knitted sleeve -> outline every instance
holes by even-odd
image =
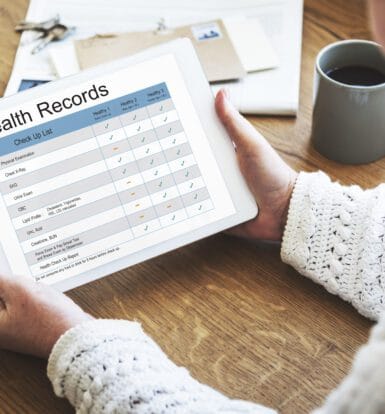
[[[157,345],[142,330],[139,324],[127,321],[111,320],[94,320],[70,329],[56,343],[51,353],[48,364],[48,375],[58,396],[67,398],[76,409],[77,413],[97,414],[101,413],[128,414],[160,413],[229,414],[274,414],[274,411],[252,403],[238,400],[232,400],[209,387],[198,382],[191,377],[186,369],[179,367],[172,363]]]
[[[373,189],[364,191],[357,186],[346,187],[331,181],[324,173],[300,173],[294,189],[289,208],[288,219],[282,242],[281,253],[282,260],[291,265],[301,273],[322,285],[330,292],[353,304],[361,314],[376,320],[384,309],[385,293],[385,245],[384,241],[385,231],[385,185],[380,185]]]

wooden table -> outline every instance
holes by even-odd
[[[157,341],[176,363],[188,367],[196,378],[222,391],[231,397],[252,400],[274,407],[284,413],[305,413],[317,406],[348,372],[354,353],[366,340],[371,323],[362,317],[350,306],[300,275],[280,261],[278,247],[237,240],[220,234],[69,292],[70,296],[86,310],[99,318],[127,318],[141,321],[146,331]],[[297,118],[269,117],[251,117],[252,121],[289,163],[299,170],[323,170],[344,183],[356,183],[365,187],[374,186],[385,178],[385,160],[359,167],[345,166],[324,159],[311,148],[309,141],[312,84],[314,59],[320,48],[333,41],[346,38],[370,38],[363,0],[327,0],[305,0],[300,111]],[[45,374],[46,363],[40,360],[7,352],[0,352],[0,413],[73,413],[68,403],[55,397]],[[25,15],[28,0],[0,0],[0,93],[4,88],[10,75],[19,36],[12,31],[15,23]]]

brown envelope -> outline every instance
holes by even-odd
[[[208,22],[159,31],[141,32],[133,32],[121,34],[100,35],[90,38],[75,41],[75,47],[80,67],[82,69],[133,54],[155,45],[182,37],[191,38],[209,82],[239,79],[246,76],[246,72],[238,56],[224,25],[221,20]]]

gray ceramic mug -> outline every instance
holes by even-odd
[[[367,163],[385,156],[385,83],[372,86],[360,86],[345,84],[332,79],[326,73],[333,69],[350,66],[363,66],[376,69],[385,74],[385,58],[379,45],[371,41],[357,40],[347,40],[334,43],[321,50],[317,57],[315,71],[313,105],[312,140],[314,146],[321,154],[330,159],[344,163],[353,164]]]

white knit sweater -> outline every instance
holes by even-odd
[[[367,345],[357,354],[351,372],[342,384],[334,391],[317,414],[376,414],[385,411],[385,317],[380,318],[385,298],[385,262],[383,258],[385,251],[385,184],[372,190],[364,191],[357,187],[344,187],[336,183],[331,183],[328,177],[321,173],[300,173],[291,200],[287,224],[282,244],[281,254],[283,261],[295,267],[299,272],[324,286],[329,291],[352,303],[364,316],[380,320],[374,329]],[[193,379],[186,370],[173,364],[156,344],[145,334],[137,323],[127,321],[95,320],[76,327],[68,331],[58,340],[49,358],[48,375],[58,396],[67,397],[79,413],[155,413],[181,413],[214,414],[246,413],[271,414],[276,412],[251,402],[232,400]]]

